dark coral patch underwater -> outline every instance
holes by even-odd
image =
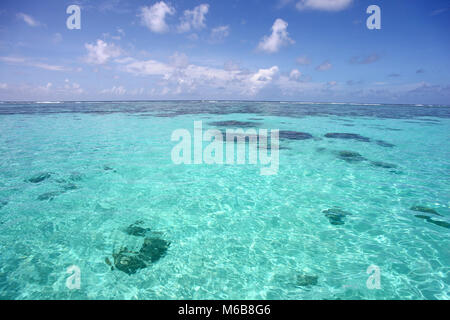
[[[358,134],[350,133],[328,133],[324,136],[327,138],[338,139],[346,139],[355,140],[363,142],[369,142],[372,140],[369,138],[365,137]]]
[[[397,168],[397,165],[384,162],[378,161],[371,161],[371,165],[375,167],[378,167],[388,169],[393,169]]]
[[[377,140],[375,141],[377,145],[384,147],[392,148],[396,146],[395,145],[382,140]]]
[[[114,265],[117,269],[130,275],[134,274],[139,270],[147,267],[151,264],[156,262],[163,257],[166,253],[171,243],[159,238],[153,237],[155,238],[145,238],[143,244],[141,248],[138,252],[131,251],[126,247],[121,248],[118,252],[113,253]],[[107,265],[109,260],[108,258],[107,263]]]
[[[51,173],[46,172],[44,173],[39,173],[33,176],[27,180],[25,181],[29,182],[34,183],[39,183],[50,178],[51,177]]]
[[[439,226],[449,229],[450,227],[450,223],[448,223],[444,221],[435,220],[428,216],[420,215],[415,215],[415,217],[422,219],[423,219],[428,222],[436,225]]]
[[[54,192],[49,192],[42,194],[38,196],[37,200],[42,201],[50,201],[54,200],[54,198],[60,195],[65,192],[59,191],[52,191]]]
[[[409,209],[413,211],[425,213],[432,214],[439,216],[443,216],[440,214],[434,209],[428,207],[422,206],[413,206]]]
[[[111,266],[112,271],[115,268],[130,275],[134,274],[139,270],[145,268],[161,259],[166,253],[170,245],[170,242],[160,238],[161,233],[157,232],[151,232],[150,228],[142,227],[144,221],[137,221],[125,229],[125,231],[129,236],[143,237],[144,239],[143,243],[139,251],[133,251],[124,246],[114,253],[113,254],[114,267],[109,258],[104,259],[107,265]]]
[[[243,128],[252,128],[257,127],[260,125],[259,124],[255,122],[245,121],[241,121],[231,120],[229,121],[220,121],[212,122],[208,123],[209,125],[219,127],[224,127]]]
[[[8,201],[4,200],[0,200],[0,209],[1,209],[7,205],[8,203]]]
[[[362,142],[370,142],[373,140],[371,139],[358,134],[350,133],[328,133],[324,136],[327,138],[333,139],[354,140]],[[374,142],[379,146],[391,148],[395,146],[395,145],[385,141],[381,140],[375,140]]]
[[[143,224],[143,222],[142,221],[138,221],[133,224],[129,226],[125,229],[125,232],[129,235],[141,237],[143,237],[148,233],[152,231],[148,228],[144,228],[139,225]]]
[[[279,137],[280,139],[297,140],[305,140],[312,139],[313,137],[311,134],[302,132],[292,131],[287,131],[283,130],[279,132]]]
[[[299,274],[298,276],[297,274],[296,284],[297,286],[306,287],[314,286],[318,284],[318,276],[312,275],[303,274]]]
[[[339,151],[338,154],[338,158],[345,161],[351,163],[353,163],[360,162],[368,160],[365,158],[360,154],[356,152],[350,151]]]
[[[345,225],[344,218],[347,216],[352,214],[338,208],[330,208],[332,209],[327,209],[322,211],[329,220],[331,225]]]

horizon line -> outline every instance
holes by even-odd
[[[194,102],[266,102],[291,103],[314,104],[341,104],[364,105],[388,105],[399,106],[403,105],[408,106],[422,106],[445,107],[450,107],[450,104],[440,104],[418,103],[415,104],[411,103],[392,103],[370,102],[358,102],[318,101],[310,101],[288,100],[263,100],[221,99],[159,99],[149,100],[145,99],[143,100],[57,100],[53,101],[49,100],[0,100],[0,103],[31,103],[50,104],[54,104],[76,102],[84,103],[95,102],[109,102],[113,103],[124,102]]]

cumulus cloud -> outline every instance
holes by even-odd
[[[326,61],[324,62],[318,66],[316,68],[317,71],[326,71],[332,68],[332,64],[328,61]]]
[[[167,15],[171,15],[175,14],[175,9],[169,5],[168,5],[163,1],[159,2],[150,7],[142,7],[140,10],[141,23],[148,28],[153,32],[158,33],[163,33],[168,31],[168,26],[165,20]]]
[[[110,60],[111,58],[115,58],[120,56],[122,52],[120,48],[115,46],[114,44],[108,44],[102,40],[98,39],[96,43],[92,44],[86,43],[85,46],[88,52],[86,59],[85,59],[87,63],[94,64],[104,64]]]
[[[287,31],[288,23],[283,20],[278,18],[274,23],[272,27],[272,34],[263,38],[259,44],[258,49],[269,53],[273,53],[278,52],[281,47],[290,44],[294,43],[295,41],[289,38],[289,35]]]
[[[274,66],[268,69],[260,69],[254,74],[250,77],[248,81],[249,85],[248,92],[249,90],[250,95],[254,95],[264,87],[271,83],[275,75],[279,72],[279,68],[276,66]]]
[[[257,94],[261,89],[272,83],[279,70],[277,66],[266,69],[260,69],[256,72],[250,72],[244,71],[235,66],[223,69],[203,66],[188,63],[188,59],[184,54],[176,53],[170,58],[168,63],[152,60],[141,61],[135,60],[125,63],[121,66],[121,70],[139,76],[152,76],[159,80],[158,85],[166,87],[165,94],[174,94],[190,92],[197,89],[203,88],[225,90],[239,94],[250,96]]]
[[[65,82],[64,89],[68,91],[69,92],[71,92],[79,94],[83,93],[84,91],[78,83],[72,82],[68,79],[65,79]]]
[[[15,16],[20,19],[22,20],[28,25],[32,27],[37,27],[41,25],[39,22],[29,15],[28,15],[24,13],[19,13]]]
[[[302,74],[298,69],[293,69],[290,74],[289,77],[292,80],[299,80]]]
[[[304,10],[308,9],[312,10],[333,11],[339,11],[345,9],[350,6],[353,0],[300,0],[296,5],[297,9],[300,10]]]
[[[229,26],[218,26],[220,27],[213,28],[211,32],[210,38],[212,42],[220,42],[224,40],[225,38],[229,36],[230,30]]]
[[[184,32],[188,32],[192,30],[199,30],[205,27],[206,25],[205,23],[206,17],[205,17],[209,10],[209,4],[202,4],[191,10],[185,10],[182,18],[180,23],[178,27],[178,31],[183,33]]]

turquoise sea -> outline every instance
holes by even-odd
[[[450,299],[450,108],[446,106],[215,101],[139,102],[0,103],[0,299]],[[193,131],[194,121],[202,121],[204,129],[215,128],[223,130],[234,127],[280,130],[280,163],[277,175],[263,176],[256,165],[174,165],[171,159],[172,131],[182,128]],[[369,265],[379,267],[380,289],[367,287]],[[80,269],[80,289],[67,285],[71,265]]]

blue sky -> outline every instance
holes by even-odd
[[[171,1],[75,0],[71,1],[53,0],[2,0],[0,4],[0,100],[105,100],[206,99],[281,100],[389,103],[450,104],[450,66],[449,59],[450,3],[443,0],[369,0],[226,0],[203,1],[183,0]],[[81,7],[81,30],[68,30],[66,7],[75,3]],[[381,8],[381,30],[370,30],[366,27],[367,7],[374,4]]]

